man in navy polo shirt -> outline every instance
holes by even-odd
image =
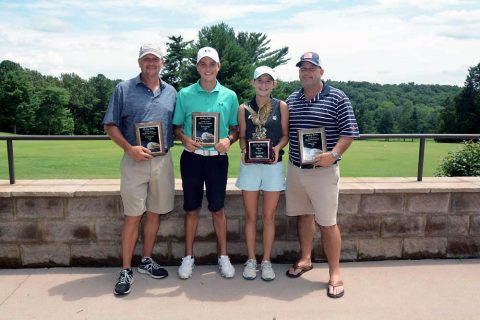
[[[313,268],[311,257],[315,227],[315,221],[320,227],[323,246],[329,264],[329,284],[327,290],[327,295],[332,298],[341,298],[345,292],[340,275],[341,234],[336,221],[338,205],[339,185],[339,161],[352,142],[354,137],[359,135],[358,128],[351,104],[347,96],[341,91],[328,85],[321,79],[324,72],[321,61],[318,54],[314,52],[306,52],[301,56],[300,60],[296,65],[299,69],[299,77],[303,88],[291,94],[286,101],[289,109],[289,161],[286,185],[286,209],[287,215],[297,217],[298,234],[301,250],[301,257],[287,272],[287,277],[296,278]],[[323,128],[325,131],[327,151],[316,155],[312,164],[302,165],[300,158],[299,139],[298,130]]]
[[[173,131],[172,120],[177,92],[173,87],[160,79],[159,73],[163,65],[162,53],[159,47],[153,44],[143,44],[140,49],[138,61],[141,73],[136,77],[118,84],[113,93],[103,122],[105,131],[116,144],[123,149],[124,153],[121,163],[121,181],[120,190],[125,218],[122,231],[122,258],[123,268],[114,289],[114,294],[119,295],[129,294],[133,280],[133,272],[131,268],[131,263],[137,240],[140,221],[145,214],[145,220],[143,226],[143,243],[142,259],[137,269],[141,273],[147,274],[156,279],[168,277],[167,271],[156,263],[151,257],[156,237],[160,224],[160,216],[174,210],[174,182],[173,165],[171,153],[167,150],[173,146]],[[147,122],[161,122],[164,140],[164,147],[167,151],[166,155],[153,157],[150,150],[136,142],[135,125]]]

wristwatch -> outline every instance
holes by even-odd
[[[338,161],[342,159],[342,156],[338,154],[338,153],[333,150],[331,152],[332,156],[337,160],[335,161]]]
[[[234,139],[230,138],[230,136],[228,136],[228,139],[230,143],[231,146],[235,141]]]

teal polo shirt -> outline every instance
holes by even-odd
[[[185,136],[192,137],[192,112],[219,112],[220,116],[219,126],[220,126],[219,138],[222,139],[227,137],[229,133],[229,127],[238,125],[237,116],[239,104],[237,96],[235,92],[223,86],[217,81],[214,89],[210,92],[206,92],[200,85],[200,80],[187,87],[180,90],[177,97],[173,120],[173,125],[182,125]],[[214,150],[214,148],[203,148],[207,150]]]

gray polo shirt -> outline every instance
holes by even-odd
[[[158,121],[162,123],[163,132],[165,147],[170,149],[173,145],[173,130],[172,121],[177,93],[174,87],[162,81],[160,83],[160,88],[154,93],[143,83],[139,75],[136,77],[122,82],[117,85],[113,93],[106,113],[102,123],[104,124],[113,124],[117,126],[127,141],[132,145],[136,145],[135,132],[135,123]]]

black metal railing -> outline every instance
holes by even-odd
[[[419,152],[417,176],[417,181],[422,181],[423,175],[423,170],[425,146],[425,139],[458,140],[467,140],[480,139],[480,134],[362,134],[359,140],[374,139],[419,139]],[[8,163],[10,184],[15,184],[15,172],[14,161],[13,140],[109,140],[110,138],[105,135],[82,135],[78,136],[64,135],[66,136],[58,135],[13,135],[11,136],[0,136],[0,141],[5,140],[7,144]]]

